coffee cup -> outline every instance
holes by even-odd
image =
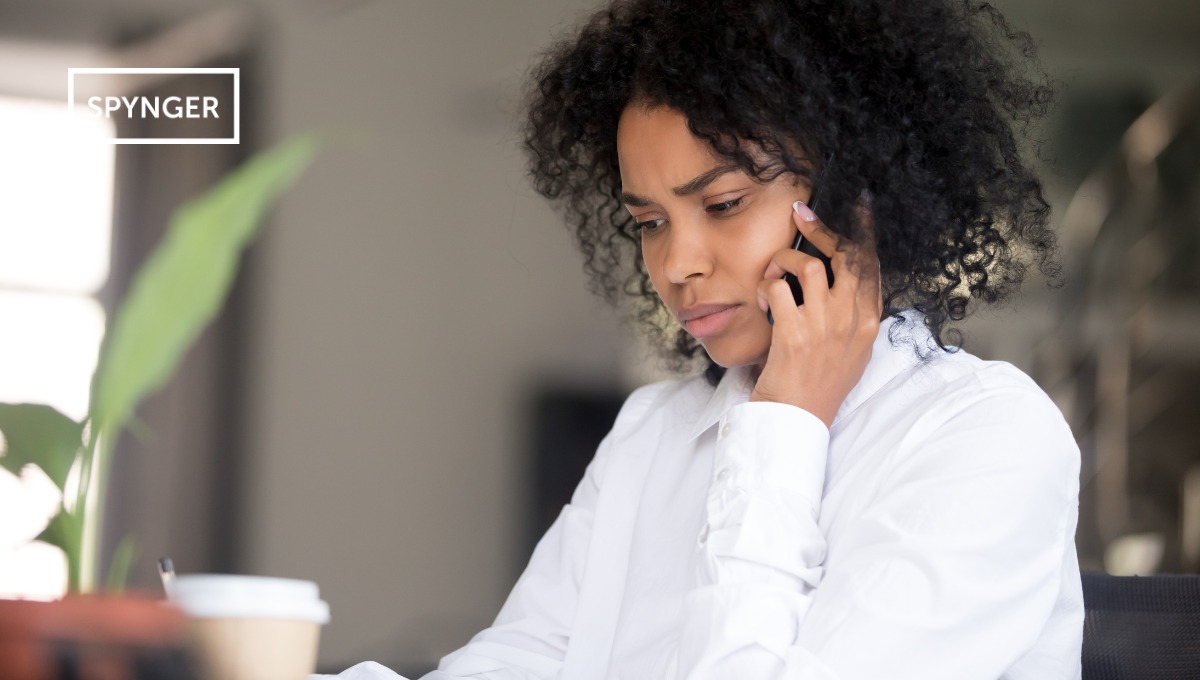
[[[320,599],[317,585],[310,581],[269,577],[216,574],[188,574],[175,577],[168,589],[168,598],[188,616],[189,640],[209,680],[304,680],[315,671],[320,629],[329,619],[329,606]]]

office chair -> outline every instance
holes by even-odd
[[[1121,577],[1099,572],[1083,572],[1082,577],[1085,617],[1082,651],[1082,680],[1200,680],[1200,575],[1164,575]]]

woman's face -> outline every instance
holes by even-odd
[[[757,288],[775,251],[792,246],[797,230],[791,218],[793,201],[808,199],[808,190],[786,172],[768,184],[759,184],[735,165],[721,160],[687,129],[685,116],[672,108],[658,107],[648,110],[635,103],[625,108],[619,122],[617,139],[623,202],[637,223],[646,223],[641,232],[642,255],[655,290],[674,317],[697,339],[716,363],[724,367],[765,364],[772,328],[757,303]]]

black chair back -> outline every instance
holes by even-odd
[[[1082,576],[1085,616],[1082,656],[1082,680],[1200,680],[1200,575],[1165,575],[1121,577],[1098,572],[1083,572]]]

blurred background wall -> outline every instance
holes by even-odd
[[[276,209],[265,237],[253,248],[237,291],[232,370],[230,436],[211,444],[236,452],[236,478],[215,477],[200,495],[237,512],[213,515],[204,540],[225,546],[221,554],[177,565],[183,571],[215,568],[314,579],[333,609],[322,643],[321,665],[332,670],[369,657],[415,674],[489,624],[528,556],[533,486],[533,407],[546,390],[617,395],[659,375],[614,314],[590,298],[570,235],[526,183],[514,127],[518,87],[532,57],[599,3],[579,0],[270,0],[238,4],[186,0],[0,0],[0,91],[43,88],[43,96],[61,101],[66,93],[62,70],[37,71],[33,55],[46,43],[95,60],[89,49],[158,34],[223,9],[244,10],[248,28],[240,48],[255,55],[251,103],[242,113],[261,147],[313,126],[338,126],[358,141],[324,153]],[[1056,114],[1046,122],[1048,182],[1060,218],[1082,180],[1115,148],[1124,130],[1151,102],[1200,78],[1200,7],[1192,0],[1164,0],[1158,3],[1010,0],[997,3],[1016,25],[1034,33],[1047,69],[1066,85]],[[1039,372],[1040,343],[1054,335],[1061,312],[1053,295],[1032,281],[1027,295],[1004,312],[984,315],[967,325],[967,349]],[[187,555],[189,524],[152,539],[149,549]],[[146,483],[187,493],[191,477],[179,467]],[[144,554],[137,578],[152,586],[151,554]],[[161,493],[153,502],[169,507],[180,495]],[[171,418],[188,421],[185,400]],[[128,516],[147,512],[135,502]]]

